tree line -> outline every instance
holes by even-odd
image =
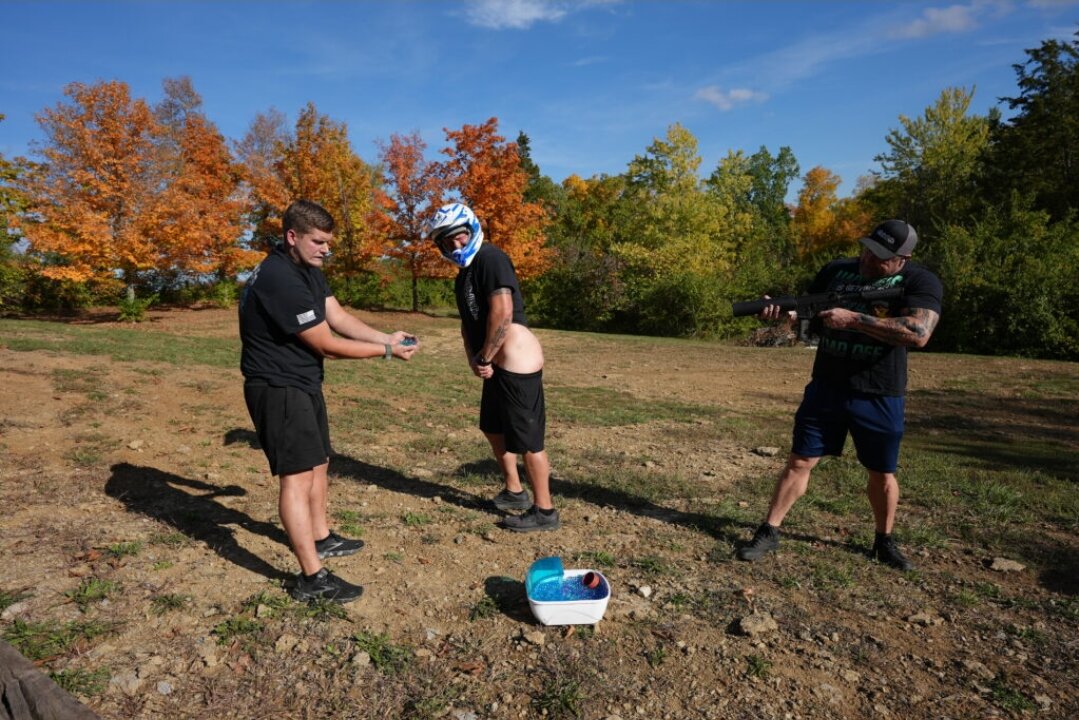
[[[149,298],[232,302],[240,280],[280,233],[280,215],[292,199],[309,198],[327,207],[338,221],[334,254],[326,272],[340,301],[353,306],[426,308],[453,305],[449,278],[454,270],[421,235],[432,208],[457,197],[475,208],[490,241],[507,250],[527,288],[530,316],[539,324],[571,330],[724,338],[744,334],[755,322],[730,316],[730,301],[802,290],[823,261],[858,251],[856,239],[884,217],[902,217],[919,229],[918,259],[938,272],[945,284],[945,309],[932,346],[937,350],[1079,359],[1079,323],[1073,310],[1079,297],[1079,31],[1073,41],[1046,40],[1014,66],[1018,91],[982,116],[970,112],[974,88],[947,88],[918,116],[902,116],[884,138],[879,171],[859,179],[851,197],[838,197],[841,178],[823,166],[802,171],[790,148],[729,151],[706,176],[694,135],[676,122],[616,175],[571,176],[556,184],[535,165],[526,133],[509,142],[499,132],[497,119],[445,131],[445,144],[432,159],[419,133],[392,135],[369,163],[352,149],[346,125],[322,114],[309,102],[291,127],[276,109],[258,114],[240,140],[228,142],[202,110],[201,99],[187,77],[164,80],[162,101],[152,107],[119,81],[69,85],[62,101],[37,116],[45,138],[33,159],[0,157],[0,310],[8,311]],[[785,200],[795,180],[802,183],[793,207]]]

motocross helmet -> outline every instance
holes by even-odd
[[[483,241],[483,233],[478,220],[470,208],[460,203],[451,203],[441,207],[428,224],[427,235],[430,240],[435,243],[444,258],[462,268],[466,268],[473,260]],[[464,247],[447,252],[439,242],[442,238],[465,229],[469,234],[469,241]]]

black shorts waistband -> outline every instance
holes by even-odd
[[[518,379],[526,379],[541,378],[543,370],[542,369],[531,373],[517,373],[506,370],[494,364],[493,368],[495,373]]]

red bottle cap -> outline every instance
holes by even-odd
[[[600,584],[600,578],[598,574],[590,571],[583,575],[582,582],[587,588],[597,588]]]

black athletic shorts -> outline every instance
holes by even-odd
[[[260,443],[269,463],[271,473],[276,476],[305,472],[328,461],[331,450],[325,401],[321,392],[312,393],[293,387],[281,387],[248,382],[244,387],[245,400]]]
[[[510,453],[539,452],[544,451],[545,426],[545,405],[541,371],[528,374],[513,373],[495,366],[493,377],[484,381],[480,412],[480,428],[485,434],[504,434],[506,449]]]

